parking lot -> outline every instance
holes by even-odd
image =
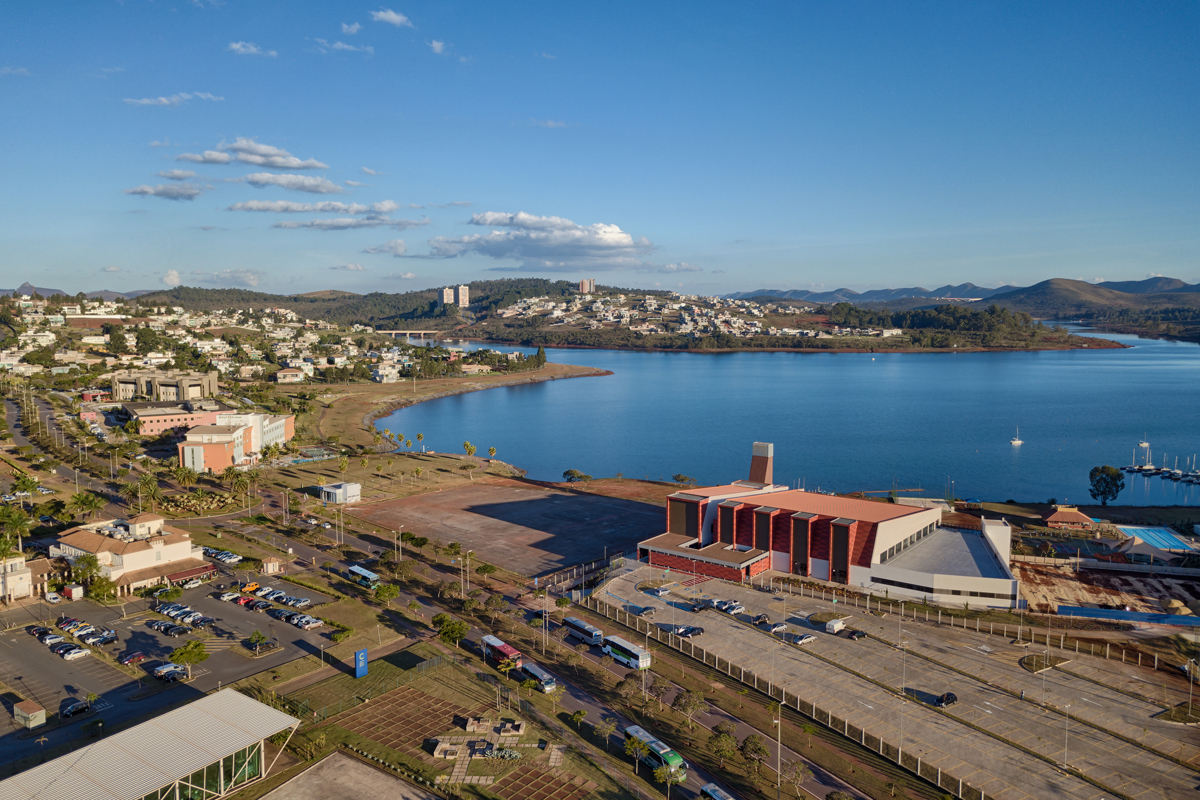
[[[599,593],[602,599],[624,611],[651,605],[658,610],[648,621],[665,630],[673,624],[702,625],[707,632],[691,641],[738,668],[746,669],[895,744],[903,740],[906,750],[998,798],[1099,797],[1105,793],[1029,755],[1035,753],[1052,762],[1064,758],[1063,717],[1040,702],[1044,685],[1049,706],[1069,709],[1077,721],[1070,728],[1070,764],[1092,779],[1137,798],[1181,797],[1195,783],[1196,773],[1156,755],[1145,747],[1194,763],[1198,751],[1194,736],[1152,717],[1162,708],[1058,670],[1045,676],[1030,673],[1016,663],[1026,651],[996,637],[875,615],[814,599],[776,595],[720,582],[688,579],[669,585],[671,595],[660,599],[637,584],[663,574],[642,567],[615,578]],[[848,630],[835,636],[807,620],[811,613],[832,612],[847,616]],[[746,610],[733,616],[715,610],[689,611],[695,600],[726,599],[742,601]],[[787,633],[773,636],[747,623],[760,613],[787,625]],[[942,713],[932,708],[936,697],[949,689],[956,693],[959,702]],[[857,642],[848,638],[849,629],[864,629],[870,636]],[[806,635],[814,639],[803,648],[787,643]],[[905,649],[896,647],[897,633],[908,643]]]

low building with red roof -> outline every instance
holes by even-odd
[[[1043,514],[1042,518],[1044,523],[1047,527],[1062,529],[1087,530],[1093,529],[1095,524],[1091,518],[1081,512],[1075,507],[1063,505],[1055,505],[1052,509]]]

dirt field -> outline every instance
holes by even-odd
[[[1164,613],[1162,602],[1168,599],[1178,599],[1186,603],[1200,599],[1200,581],[1144,575],[1085,571],[1076,572],[1068,567],[1013,562],[1013,567],[1021,583],[1022,596],[1028,601],[1030,610],[1039,610],[1045,605],[1073,605],[1096,604],[1129,607],[1131,611],[1158,613]]]
[[[529,488],[517,482],[489,478],[489,482],[357,507],[352,514],[370,524],[395,531],[402,524],[405,530],[446,543],[457,541],[467,550],[475,550],[475,558],[527,577],[541,576],[570,565],[602,557],[630,550],[636,542],[662,532],[666,521],[662,506],[568,490]]]

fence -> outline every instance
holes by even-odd
[[[281,698],[288,710],[305,724],[317,724],[381,695],[406,685],[438,670],[449,663],[449,659],[443,655],[422,662],[393,679],[381,683],[377,681],[363,695],[353,694],[347,699],[338,701],[336,705],[330,703],[317,709],[312,708],[308,700],[296,699],[295,696],[305,693],[308,689],[302,689]]]
[[[538,586],[547,588],[585,577],[592,572],[613,567],[623,566],[626,559],[638,560],[635,552],[617,554],[603,559],[594,560],[559,571],[538,579]]]
[[[756,674],[697,646],[690,640],[664,634],[662,629],[618,609],[594,597],[590,597],[582,602],[586,607],[654,639],[662,646],[666,646],[717,670],[747,686],[764,693],[786,707],[874,751],[908,771],[963,800],[986,800],[985,793],[980,789],[969,785],[960,778],[922,761],[920,757],[908,752],[859,726],[854,725],[794,693],[761,678]]]

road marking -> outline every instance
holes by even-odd
[[[1098,706],[1103,707],[1103,705],[1094,701],[1089,698],[1085,697],[1081,697],[1081,700],[1091,703]]]
[[[990,701],[984,701],[986,705],[988,705],[999,710],[1003,710],[1004,709],[994,704],[990,703]]]
[[[985,713],[992,714],[993,712],[980,706],[976,705],[973,707],[975,707],[985,712]]]
[[[874,710],[874,707],[860,700],[856,702],[858,702],[868,708]]]

